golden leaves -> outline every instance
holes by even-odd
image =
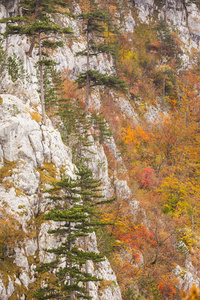
[[[130,144],[132,143],[136,146],[134,147],[139,147],[141,143],[150,141],[149,140],[149,135],[144,131],[140,125],[134,130],[133,128],[132,130],[130,126],[129,126],[124,130],[122,140],[123,140],[125,144]]]
[[[200,294],[200,292],[198,288],[194,285],[193,285],[188,293],[184,292],[181,293],[182,299],[183,300],[199,300]]]

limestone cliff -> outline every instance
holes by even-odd
[[[28,97],[26,102],[14,96],[7,94],[2,94],[0,108],[1,112],[0,141],[1,177],[1,184],[0,191],[2,219],[6,218],[5,213],[14,219],[16,224],[23,232],[23,238],[13,248],[13,253],[9,253],[9,257],[13,262],[13,267],[9,270],[5,269],[5,272],[1,272],[0,295],[1,300],[8,299],[13,295],[17,299],[24,299],[31,296],[36,278],[34,270],[35,266],[34,261],[40,260],[46,262],[51,260],[51,255],[48,255],[42,250],[56,245],[57,240],[51,237],[47,232],[51,224],[45,223],[38,227],[34,220],[39,213],[46,211],[51,204],[40,191],[46,180],[52,179],[60,177],[60,170],[66,174],[72,177],[74,176],[74,166],[71,160],[71,153],[69,148],[64,145],[59,132],[55,130],[49,119],[46,126],[41,124],[40,116],[37,109],[37,103],[31,104]],[[94,285],[91,291],[92,299],[121,299],[120,291],[116,281],[116,277],[111,268],[108,261],[106,260],[96,266],[90,265],[91,271],[104,280],[106,286]],[[95,235],[91,235],[90,248],[96,252],[97,248]],[[7,174],[6,166],[10,168]]]
[[[74,177],[74,167],[70,148],[63,144],[60,134],[48,118],[46,126],[41,124],[41,113],[40,100],[37,90],[37,75],[34,66],[38,59],[37,50],[34,48],[32,58],[26,55],[30,45],[30,41],[27,37],[15,35],[9,38],[8,55],[16,53],[22,61],[23,65],[29,76],[29,80],[13,82],[8,74],[3,74],[0,83],[0,90],[2,94],[0,98],[0,195],[1,210],[0,214],[3,221],[7,220],[8,214],[17,225],[18,230],[22,232],[22,236],[16,237],[16,245],[11,245],[12,252],[6,253],[7,259],[3,264],[4,271],[0,271],[0,299],[5,300],[10,299],[30,299],[37,282],[35,270],[36,261],[50,261],[52,257],[42,249],[57,245],[58,241],[47,233],[50,225],[46,223],[36,223],[36,217],[47,210],[52,205],[42,192],[42,186],[60,176],[63,172],[68,175]],[[120,29],[125,32],[130,40],[137,21],[148,23],[155,14],[176,28],[182,41],[184,64],[190,66],[190,52],[194,49],[199,50],[200,25],[199,20],[199,10],[194,3],[189,5],[189,1],[165,1],[143,0],[127,1],[124,7],[123,0],[119,1],[123,18],[119,21]],[[108,198],[115,192],[119,198],[128,200],[132,205],[132,216],[140,209],[139,204],[133,197],[125,180],[119,180],[115,174],[109,175],[108,170],[108,161],[102,145],[93,140],[93,144],[90,148],[91,152],[89,165],[95,177],[102,178],[104,193]],[[76,56],[76,53],[84,49],[86,44],[86,38],[80,34],[81,30],[81,23],[71,18],[63,15],[61,19],[62,24],[69,26],[73,31],[76,38],[72,41],[65,40],[64,47],[54,52],[51,57],[58,63],[58,69],[67,71],[71,80],[76,79],[79,72],[86,70],[86,61],[85,57]],[[104,284],[91,285],[91,291],[92,299],[98,300],[122,300],[121,293],[114,273],[107,259],[95,266],[91,264],[90,271],[98,277],[103,279]],[[136,124],[140,124],[140,119],[128,99],[110,92],[111,97],[123,116]],[[199,285],[199,278],[196,271],[192,265],[187,266],[188,254],[186,262],[186,267],[183,271],[178,265],[174,272],[181,278],[180,289],[187,288],[194,283]],[[113,73],[113,61],[106,55],[101,54],[92,59],[92,67],[99,70],[103,73],[108,72]],[[90,108],[99,110],[102,104],[98,87],[90,98]],[[120,162],[124,173],[126,172],[121,156],[118,152],[114,141],[112,138],[108,146],[116,161]],[[17,15],[18,1],[9,1],[8,10],[10,15]],[[153,122],[157,115],[159,108],[150,108],[145,117]],[[91,234],[90,239],[90,246],[94,251],[98,251],[95,234]],[[0,19],[6,15],[5,1],[0,0]],[[73,11],[76,15],[81,12],[79,4],[74,1]],[[149,224],[143,211],[144,223]],[[0,30],[4,32],[4,24]]]

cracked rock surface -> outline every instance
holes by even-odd
[[[18,242],[14,247],[9,259],[12,259],[12,269],[9,276],[7,274],[0,272],[0,300],[6,300],[13,296],[19,299],[26,299],[25,295],[29,288],[36,281],[35,272],[35,265],[34,261],[50,262],[54,257],[43,250],[46,248],[51,248],[59,245],[59,240],[46,232],[54,225],[47,223],[43,223],[36,229],[35,219],[39,212],[45,212],[51,203],[40,191],[42,182],[41,173],[48,174],[44,167],[47,166],[55,172],[54,176],[59,178],[60,174],[60,169],[65,170],[65,174],[74,177],[74,166],[72,162],[71,152],[69,148],[63,144],[60,134],[52,125],[48,118],[46,127],[41,122],[40,108],[35,101],[31,101],[30,94],[37,95],[33,92],[29,91],[29,95],[23,95],[22,99],[9,94],[4,94],[0,95],[0,170],[1,174],[0,183],[0,208],[15,220],[16,224],[20,224],[25,237],[23,241]],[[90,285],[92,299],[101,300],[99,299],[121,300],[121,293],[118,285],[116,281],[116,277],[107,259],[97,266],[95,266],[91,263],[90,271],[93,273],[97,272],[98,276],[109,283],[103,290],[99,283]],[[90,238],[90,248],[97,251],[97,246],[95,234],[92,234]],[[98,159],[105,159],[105,154],[101,148],[99,154],[96,154]],[[98,169],[93,162],[92,168],[97,172],[96,176],[100,176]],[[104,181],[108,180],[107,170],[104,175]],[[107,185],[109,190],[109,182]]]

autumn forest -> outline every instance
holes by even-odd
[[[45,214],[38,211],[35,231],[44,220],[62,221],[61,214],[65,213],[68,223],[68,228],[49,230],[50,234],[61,234],[61,230],[69,232],[68,242],[65,251],[72,261],[69,269],[80,263],[80,267],[75,270],[82,279],[77,281],[76,292],[72,291],[73,275],[68,275],[71,281],[68,299],[90,299],[87,282],[81,289],[79,282],[99,281],[95,276],[88,279],[87,260],[100,261],[104,255],[108,258],[115,273],[124,300],[198,299],[198,294],[192,298],[182,298],[187,291],[179,284],[189,264],[195,271],[196,279],[200,277],[199,245],[200,237],[200,64],[200,52],[194,47],[187,48],[183,42],[179,28],[169,21],[167,14],[172,1],[155,1],[155,8],[151,16],[146,17],[146,21],[141,21],[136,1],[120,0],[76,0],[50,1],[51,7],[46,5],[46,0],[36,1],[24,0],[20,2],[23,8],[21,15],[16,18],[8,17],[0,20],[7,28],[3,37],[5,43],[10,36],[26,35],[31,45],[26,54],[30,59],[36,47],[38,60],[37,71],[39,91],[43,107],[41,115],[33,116],[36,121],[46,125],[45,109],[47,115],[61,132],[64,143],[72,149],[73,162],[77,167],[78,184],[74,179],[55,179],[56,170],[48,165],[38,168],[42,182],[39,193],[50,193],[49,199],[55,201],[57,211],[52,209]],[[71,48],[78,38],[74,35],[73,28],[63,27],[58,14],[71,18],[78,23],[80,34],[86,46],[75,56],[86,60],[85,70],[75,73],[64,68],[58,71],[58,63],[50,59],[57,50],[63,47],[63,41]],[[114,192],[111,198],[104,199],[101,180],[92,179],[92,172],[85,167],[90,165],[91,135],[94,142],[102,146],[108,161],[108,173]],[[0,267],[5,265],[7,249],[14,249],[15,243],[20,243],[23,238],[19,226],[16,230],[14,219],[1,221],[0,248]],[[78,238],[83,238],[85,243],[88,232],[96,232],[98,248],[102,255],[91,252],[85,252],[87,257],[83,258],[83,251],[79,253],[73,245]],[[21,64],[16,62],[16,57],[5,58],[7,49],[3,51],[1,46],[0,59],[8,68],[8,74],[22,80]],[[5,185],[3,178],[12,175],[12,170],[15,166],[7,160],[5,165],[0,170],[0,183]],[[127,181],[131,194],[125,193],[118,197],[116,189],[116,180]],[[199,12],[199,1],[176,0],[182,10],[188,11],[190,5],[194,5]],[[60,190],[66,190],[68,209],[64,211],[61,203],[59,212]],[[57,264],[56,259],[53,263],[37,265],[39,274],[48,271]],[[126,17],[131,14],[135,22],[133,32],[125,30]],[[44,291],[38,290],[34,297],[38,299],[56,299],[57,293],[45,296]],[[98,66],[94,68],[94,57],[101,66],[100,54],[106,63],[103,73]],[[125,98],[128,103],[129,115],[125,115],[121,108]],[[92,100],[96,97],[100,98],[101,106],[97,110]],[[47,250],[59,255],[64,248]],[[64,279],[64,275],[52,272],[52,276]],[[80,273],[82,264],[86,264],[86,273]],[[113,151],[112,145],[114,139],[118,151]],[[79,221],[76,222],[70,214],[76,214]],[[81,13],[74,13],[77,3]],[[191,293],[198,293],[195,286]],[[55,38],[62,35],[62,41]],[[103,163],[99,163],[99,167],[104,168]],[[71,257],[71,249],[75,256]]]

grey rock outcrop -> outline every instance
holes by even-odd
[[[71,152],[69,148],[63,144],[60,133],[54,129],[49,119],[46,126],[42,125],[38,106],[32,103],[31,99],[26,99],[30,96],[22,97],[22,100],[15,96],[3,93],[0,97],[0,169],[2,173],[0,188],[0,206],[2,210],[6,208],[6,213],[20,224],[25,235],[24,240],[16,244],[10,257],[13,261],[13,269],[9,278],[6,274],[0,272],[0,300],[8,300],[13,293],[18,297],[25,297],[18,290],[23,290],[28,291],[30,285],[35,282],[34,262],[30,262],[30,257],[44,261],[51,261],[54,257],[46,253],[43,249],[57,246],[59,241],[55,238],[47,233],[50,227],[49,223],[42,223],[36,236],[30,232],[36,230],[34,221],[39,211],[44,212],[51,204],[49,200],[40,193],[42,176],[41,167],[47,175],[49,170],[45,170],[45,166],[49,166],[49,168],[54,170],[53,176],[59,178],[60,174],[60,169],[64,170],[67,175],[74,177],[74,166],[71,159]],[[91,264],[91,271],[96,273],[101,278],[108,283],[103,290],[100,284],[94,285],[91,284],[91,293],[94,299],[98,300],[102,299],[121,300],[121,293],[116,281],[116,278],[110,266],[109,262],[106,260],[95,267]],[[104,160],[106,156],[101,148],[95,159]],[[98,250],[95,235],[91,240],[91,248]],[[102,176],[103,171],[97,170],[94,162],[93,169],[97,172],[96,176]],[[11,167],[9,174],[3,173],[6,165]],[[104,181],[109,181],[107,173],[104,176]],[[18,268],[16,273],[14,272],[15,266]]]

